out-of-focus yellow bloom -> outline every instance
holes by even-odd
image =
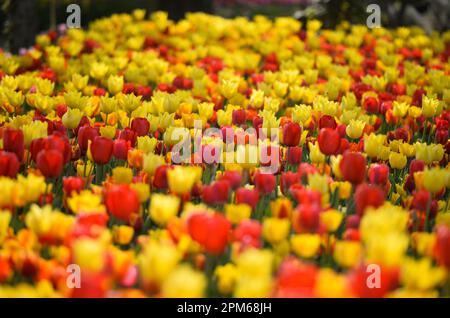
[[[422,256],[432,256],[435,242],[436,242],[436,234],[434,233],[420,232],[416,232],[412,234],[412,240],[413,238],[412,244],[417,253]]]
[[[74,263],[81,267],[81,271],[98,272],[103,269],[105,261],[105,248],[102,242],[98,240],[86,238],[82,238],[77,240],[73,243],[73,251]]]
[[[145,202],[149,199],[150,193],[150,189],[148,184],[146,183],[133,183],[129,186],[131,186],[131,188],[135,190],[138,195],[139,201],[140,203],[144,203]]]
[[[233,295],[236,297],[269,297],[272,287],[272,275],[274,256],[269,250],[249,249],[240,254],[236,260],[236,264],[238,272],[238,277]]]
[[[402,154],[395,152],[391,152],[389,156],[389,163],[391,168],[398,169],[402,169],[406,166],[407,160],[406,156]]]
[[[156,146],[158,141],[156,138],[148,136],[140,136],[142,137],[137,137],[137,148],[141,150],[146,154],[154,152]]]
[[[292,249],[297,256],[304,258],[311,258],[317,255],[321,244],[321,237],[317,234],[298,234],[293,236],[292,236],[290,241]]]
[[[156,155],[152,153],[149,153],[143,156],[143,170],[147,173],[152,176],[157,168],[162,165],[165,164],[165,160],[163,156]]]
[[[302,125],[303,126],[307,124],[307,123],[311,118],[312,110],[311,106],[303,105],[304,104],[300,105],[296,105],[294,109],[292,115],[293,121]]]
[[[195,183],[200,180],[202,171],[200,167],[196,167],[192,166],[188,167],[182,166],[176,166],[175,168],[167,171],[167,175],[169,188],[173,193],[181,195],[184,194],[189,193]]]
[[[264,219],[263,228],[263,235],[266,240],[272,244],[278,243],[284,240],[288,236],[290,227],[290,223],[289,219],[284,218],[280,219],[281,218],[274,218],[272,217]]]
[[[393,112],[394,116],[402,118],[407,114],[409,108],[409,104],[405,102],[402,102],[394,101],[393,106]]]
[[[346,268],[352,268],[358,265],[362,258],[362,246],[360,242],[356,241],[337,241],[334,248],[334,258],[339,265]]]
[[[439,192],[441,190],[446,186],[446,180],[448,172],[447,170],[442,169],[435,167],[436,168],[426,169],[423,172],[423,177],[424,185],[425,189],[433,193]]]
[[[407,157],[411,157],[415,155],[415,150],[416,152],[414,145],[413,145],[406,143],[403,143],[399,144],[399,152],[406,156]]]
[[[319,146],[317,142],[313,144],[313,143],[310,142],[309,144],[310,154],[310,158],[312,163],[321,163],[325,162],[325,156],[320,150]]]
[[[109,68],[106,64],[97,62],[96,62],[91,65],[90,74],[90,76],[95,79],[100,80],[104,78],[109,69]]]
[[[236,282],[238,274],[236,266],[228,262],[227,264],[219,266],[215,269],[215,275],[217,279],[217,285],[219,292],[223,295],[229,295],[233,292]]]
[[[227,99],[231,99],[237,92],[239,84],[239,82],[235,80],[223,80],[220,85],[220,91],[223,96]]]
[[[116,133],[116,127],[112,126],[102,126],[104,127],[100,127],[99,132],[100,130],[100,135],[107,138],[112,139],[115,137]]]
[[[403,262],[401,268],[401,280],[404,284],[405,288],[413,290],[420,290],[424,291],[429,290],[438,286],[443,283],[446,277],[445,269],[433,266],[429,258],[422,258],[419,260],[412,259],[407,257]]]
[[[348,126],[346,128],[346,133],[350,138],[355,139],[361,137],[365,126],[365,124],[363,121],[359,120],[350,120],[350,122]]]
[[[21,176],[23,175],[18,175],[17,179],[18,183],[23,190],[23,198],[25,202],[30,203],[38,201],[39,197],[45,192],[46,186],[45,179],[43,176],[39,176],[32,174],[28,174],[27,177]]]
[[[0,210],[0,244],[2,244],[6,237],[7,237],[8,233],[9,224],[11,219],[11,215],[9,211],[4,210]]]
[[[229,221],[234,224],[237,224],[244,220],[249,219],[251,215],[252,210],[250,206],[247,204],[243,203],[241,204],[226,204],[225,207],[225,214]]]
[[[372,134],[364,136],[364,150],[367,155],[372,158],[376,158],[378,156],[382,146],[384,145],[386,139],[386,135],[379,135],[372,133]]]
[[[326,268],[321,270],[318,274],[317,280],[314,289],[315,295],[322,298],[327,297],[336,298],[345,297],[349,297],[351,294],[348,285],[346,277],[344,275],[336,273],[332,270]]]
[[[165,226],[172,218],[176,217],[179,208],[180,200],[178,197],[169,195],[159,194],[160,193],[155,193],[151,195],[151,200],[149,210],[150,216],[152,220],[160,226]]]
[[[82,111],[76,108],[74,109],[69,108],[66,113],[62,116],[62,121],[64,126],[69,129],[73,129],[77,128],[80,122],[83,115]]]
[[[134,235],[134,229],[130,226],[124,225],[120,225],[118,226],[114,226],[112,229],[113,236],[113,240],[117,243],[121,245],[125,245],[131,242],[132,239]]]
[[[79,193],[73,193],[67,200],[68,205],[71,210],[72,211],[77,214],[80,213],[106,213],[106,207],[102,203],[102,198],[99,194],[95,194],[88,190],[84,190]]]
[[[175,298],[197,298],[204,297],[207,284],[207,280],[203,273],[193,269],[188,265],[178,265],[170,274],[164,282],[162,286],[162,294],[164,297]]]
[[[328,232],[335,232],[339,227],[342,221],[344,216],[342,212],[333,209],[322,212],[320,215],[320,219],[321,223],[323,223]]]
[[[435,116],[436,113],[439,105],[439,100],[438,100],[434,98],[430,98],[427,96],[423,96],[422,99],[422,113],[425,117],[429,118]]]
[[[122,76],[114,75],[110,75],[107,81],[107,87],[109,92],[113,95],[114,95],[122,91],[124,82],[124,80]]]
[[[145,246],[143,251],[138,258],[138,264],[144,285],[155,286],[153,285],[160,286],[173,271],[181,259],[181,256],[176,247],[171,244],[156,243],[152,241],[147,245]]]
[[[113,179],[116,184],[129,184],[132,182],[133,174],[132,170],[130,168],[122,167],[117,167],[112,170],[112,175]]]

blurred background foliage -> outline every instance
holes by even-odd
[[[1,47],[16,53],[21,47],[29,47],[34,41],[36,33],[55,28],[58,24],[65,23],[67,16],[66,7],[73,2],[81,6],[81,26],[86,27],[90,22],[100,17],[108,16],[114,13],[130,12],[137,8],[143,8],[150,12],[157,10],[168,11],[171,19],[178,20],[182,18],[186,12],[199,11],[216,14],[226,17],[246,16],[251,17],[258,14],[263,14],[270,17],[281,16],[293,16],[301,21],[310,18],[319,18],[327,28],[332,28],[342,21],[364,24],[368,15],[366,9],[368,4],[375,3],[380,6],[382,25],[386,27],[395,27],[405,25],[417,25],[423,28],[428,32],[448,30],[450,25],[450,0],[444,0],[300,0],[1,0],[0,23],[1,34],[0,43]]]

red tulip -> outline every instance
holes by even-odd
[[[323,115],[319,120],[319,129],[325,128],[329,128],[334,129],[337,127],[336,119],[335,121],[334,117],[327,115]]]
[[[359,184],[364,180],[365,174],[366,164],[366,160],[364,156],[358,152],[346,151],[343,156],[340,163],[340,169],[344,179],[354,184]]]
[[[5,128],[3,132],[3,150],[8,152],[15,153],[20,163],[22,161],[24,152],[24,136],[22,130],[18,129],[9,128]]]
[[[202,200],[207,204],[213,205],[218,204],[223,204],[228,202],[229,195],[230,189],[230,185],[228,181],[224,180],[219,180],[210,185],[203,187],[202,192]]]
[[[315,204],[300,204],[294,212],[294,217],[295,221],[293,222],[293,226],[296,231],[300,233],[307,232],[315,232],[318,230],[320,222],[320,213],[321,209],[319,205]]]
[[[63,182],[63,186],[64,192],[66,195],[70,195],[74,192],[79,193],[84,187],[84,180],[80,177],[76,177],[70,176],[72,177],[64,177]]]
[[[114,157],[120,160],[127,160],[128,152],[128,151],[131,147],[130,148],[130,143],[124,139],[115,139],[113,143],[113,150],[112,152]]]
[[[43,149],[38,153],[36,162],[38,168],[45,177],[50,178],[57,178],[61,174],[63,167],[63,155],[58,151],[54,149],[46,150],[48,149]]]
[[[78,131],[78,135],[77,140],[78,138],[78,143],[82,151],[84,152],[87,150],[88,146],[88,142],[89,140],[93,141],[95,137],[99,136],[99,132],[97,128],[96,127],[92,127],[88,125],[87,125],[80,127]]]
[[[221,214],[217,213],[210,215],[206,213],[193,213],[188,220],[188,231],[191,237],[196,241],[209,253],[215,255],[219,255],[223,253],[227,245],[229,233],[231,226],[230,222]]]
[[[108,210],[113,216],[120,220],[125,221],[129,221],[132,214],[138,213],[140,206],[138,196],[135,190],[131,188],[127,185],[114,185],[105,191],[105,203]]]
[[[168,187],[167,170],[171,168],[169,165],[162,165],[156,168],[153,180],[153,186],[158,189],[167,189]]]
[[[319,133],[318,140],[319,147],[322,153],[329,156],[331,155],[335,155],[339,152],[340,144],[340,139],[341,139],[338,132],[334,129],[328,128],[322,128]]]
[[[300,181],[300,177],[298,173],[294,173],[294,172],[289,171],[281,174],[280,181],[280,188],[282,193],[286,196],[289,194],[289,190],[292,185],[297,183]]]
[[[272,174],[266,173],[262,173],[258,171],[257,171],[254,176],[254,183],[256,188],[259,192],[264,194],[268,194],[273,192],[276,186],[276,179],[274,175]]]
[[[369,96],[365,98],[363,104],[364,109],[369,113],[378,113],[379,111],[379,104],[378,99],[372,96]]]
[[[369,265],[362,265],[348,274],[348,278],[350,287],[356,295],[356,296],[360,297],[367,298],[371,297],[378,298],[385,296],[390,290],[394,290],[397,286],[399,281],[399,273],[398,269],[394,268],[383,267],[379,266],[379,275],[380,273],[379,281],[380,285],[379,288],[374,288],[366,283],[374,276],[372,275],[376,273],[367,266]]]
[[[419,172],[424,170],[425,168],[425,162],[421,160],[415,159],[413,159],[410,164],[409,169],[409,171],[410,175],[414,175],[415,172]]]
[[[296,146],[294,147],[289,147],[287,150],[287,162],[292,165],[299,165],[302,159],[303,151],[302,147]]]
[[[137,137],[136,133],[131,129],[127,127],[121,131],[119,135],[119,139],[123,139],[127,141],[129,141],[131,147],[134,147],[136,143]]]
[[[63,161],[65,165],[70,160],[71,154],[71,148],[69,142],[69,141],[66,136],[64,136],[57,132],[53,132],[55,133],[51,135],[44,139],[42,145],[44,149],[48,149],[48,150],[52,149],[56,150],[62,154],[63,156]]]
[[[150,124],[148,120],[145,118],[134,118],[132,121],[131,125],[131,129],[135,132],[137,136],[144,136],[148,133],[150,128]]]
[[[320,206],[321,205],[322,197],[321,193],[301,186],[301,187],[294,188],[296,189],[291,188],[291,192],[293,196],[298,203],[302,205],[316,205]]]
[[[238,110],[233,110],[232,115],[232,120],[233,124],[237,125],[241,125],[245,123],[246,117],[246,111],[243,109],[236,109]]]
[[[250,205],[254,210],[259,200],[259,192],[255,189],[239,188],[238,190],[237,188],[235,195],[237,204],[244,203]]]
[[[373,164],[369,167],[368,174],[368,175],[370,183],[375,184],[382,186],[386,184],[388,180],[389,174],[389,167],[385,164]]]
[[[439,144],[445,145],[448,141],[449,137],[449,133],[448,130],[437,130],[435,136],[435,142]]]
[[[275,289],[275,297],[281,297],[285,298],[296,297],[307,297],[309,298],[314,297],[314,287],[316,284],[316,279],[319,271],[315,265],[300,261],[294,257],[290,256],[283,261],[279,267],[279,270],[277,274]]]
[[[113,149],[113,141],[110,139],[105,137],[97,136],[97,138],[96,136],[91,144],[90,150],[95,163],[103,165],[109,162],[110,159],[112,155]]]
[[[282,133],[283,141],[281,142],[287,146],[298,146],[301,138],[302,130],[299,124],[297,123],[292,122],[288,122],[283,126]]]
[[[355,203],[355,208],[358,215],[363,215],[366,208],[370,206],[370,207],[377,208],[383,204],[385,200],[385,194],[382,188],[376,185],[360,184],[356,189],[354,197]]]
[[[448,269],[450,268],[450,228],[446,226],[442,225],[437,228],[436,233],[436,238],[437,238],[434,250],[434,254],[438,263],[444,266]]]
[[[0,152],[0,176],[6,176],[11,178],[15,178],[18,172],[20,167],[20,163],[15,154],[11,152],[1,151]]]
[[[233,240],[238,241],[242,244],[244,248],[248,246],[248,247],[252,247],[257,248],[261,247],[262,243],[261,239],[262,229],[261,223],[257,221],[248,219],[241,222],[235,229],[233,233]]]
[[[220,180],[224,180],[228,181],[232,189],[235,190],[241,185],[242,177],[241,173],[237,171],[225,171],[221,177]]]

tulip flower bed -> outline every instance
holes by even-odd
[[[144,11],[116,15],[93,22],[87,30],[75,29],[38,35],[34,46],[21,55],[0,54],[0,297],[220,297],[450,297],[450,171],[449,167],[450,77],[450,32],[427,35],[419,28],[386,29],[344,24],[333,30],[321,29],[321,22],[312,19],[304,27],[292,18],[268,19],[262,16],[229,20],[199,13],[189,15],[179,22],[170,21],[163,12],[152,13],[146,20]]]

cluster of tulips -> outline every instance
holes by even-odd
[[[93,22],[88,29],[61,29],[36,36],[36,45],[15,55],[0,51],[0,297],[373,297],[450,297],[450,139],[450,32],[427,34],[415,27],[390,30],[343,23],[334,30],[321,29],[321,22],[312,19],[302,26],[296,19],[280,17],[273,20],[263,17],[226,19],[201,13],[189,14],[182,21],[172,22],[163,11],[148,15],[141,9],[129,14],[119,14]],[[175,149],[182,143],[187,146],[182,160],[175,161]],[[221,134],[201,134],[213,128]],[[270,155],[268,160],[259,160],[263,153]],[[246,160],[254,153],[258,160]]]

